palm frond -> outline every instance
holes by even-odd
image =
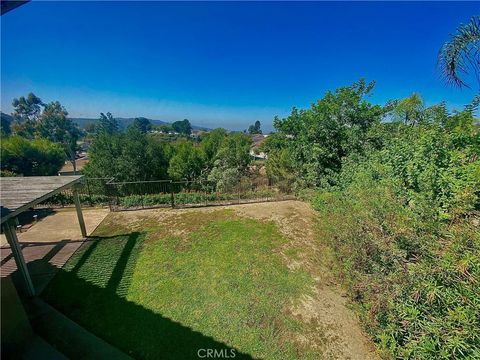
[[[458,28],[456,33],[452,35],[451,39],[445,43],[439,51],[438,60],[438,66],[444,80],[449,84],[460,87],[469,87],[467,83],[464,81],[463,77],[468,74],[469,69],[472,69],[478,79],[480,75],[480,16],[473,16],[468,24],[463,24]]]

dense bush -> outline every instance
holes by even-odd
[[[65,158],[65,154],[60,144],[53,143],[45,139],[37,139],[29,140],[19,136],[12,136],[1,140],[1,170],[6,174],[11,173],[20,174],[26,176],[30,176],[57,175],[59,171],[64,164]]]
[[[114,132],[110,134],[106,131],[100,132],[95,137],[89,150],[89,154],[90,160],[83,170],[86,176],[93,178],[115,178],[116,181],[140,181],[164,179],[167,178],[167,172],[171,149],[168,144],[161,143],[154,140],[134,127],[130,127],[126,132]]]
[[[371,174],[358,174],[356,179],[344,191],[322,192],[312,201],[320,216],[320,238],[330,247],[332,259],[358,309],[365,327],[378,344],[385,357],[404,358],[474,358],[479,355],[480,347],[479,321],[480,317],[480,294],[478,290],[480,275],[480,228],[478,218],[472,215],[452,223],[445,223],[418,213],[417,208],[405,205],[408,199],[398,194],[403,190],[398,182],[372,179]]]
[[[235,133],[224,137],[214,158],[213,166],[210,171],[207,177],[209,181],[216,184],[216,189],[220,191],[227,192],[236,186],[248,172],[248,167],[250,164],[252,159],[249,153],[252,142],[251,138],[241,133]]]
[[[217,189],[224,191],[236,183],[248,173],[251,156],[249,155],[251,140],[247,135],[238,133],[229,134],[224,129],[216,129],[200,137],[198,141],[188,137],[169,143],[158,141],[157,137],[140,130],[140,126],[132,126],[122,133],[118,130],[111,115],[103,115],[100,124],[89,151],[90,160],[83,171],[85,175],[91,178],[115,178],[115,182],[130,182],[169,179],[176,181],[207,181],[214,182]]]
[[[195,147],[191,141],[185,140],[178,142],[174,148],[174,154],[170,160],[168,171],[169,177],[174,180],[186,180],[191,181],[198,178],[204,166],[202,157],[198,147]]]
[[[65,193],[60,193],[53,196],[41,203],[41,205],[54,206],[66,206],[74,204],[74,198],[72,193],[64,192]],[[81,204],[96,206],[97,205],[108,205],[110,202],[110,197],[105,195],[99,195],[91,194],[93,195],[83,194],[79,194],[79,197]]]
[[[126,208],[132,207],[147,206],[159,205],[166,204],[171,205],[171,194],[151,194],[149,195],[133,195],[121,197],[119,199],[119,205]]]
[[[320,216],[320,238],[329,246],[332,263],[343,279],[367,329],[375,340],[384,357],[425,359],[438,358],[476,358],[480,356],[480,238],[480,159],[480,146],[478,129],[473,125],[473,116],[467,112],[450,115],[444,110],[436,109],[436,114],[430,120],[406,125],[401,123],[385,124],[381,132],[385,137],[381,148],[377,150],[369,149],[362,155],[355,153],[344,159],[335,186],[323,188],[312,201]]]
[[[286,174],[290,174],[290,178],[295,179],[296,187],[317,186],[332,182],[332,178],[340,170],[343,158],[353,153],[362,153],[370,141],[368,134],[371,127],[379,123],[385,111],[382,107],[370,103],[367,99],[373,89],[374,83],[369,83],[361,80],[351,86],[339,88],[334,92],[328,92],[308,109],[299,110],[294,108],[289,116],[283,119],[276,118],[273,123],[278,132],[268,137],[262,148],[268,155],[267,167],[268,175],[272,177],[281,177]]]
[[[368,152],[368,156],[360,156],[356,154],[344,159],[343,170],[337,178],[337,185],[342,186],[347,186],[355,179],[357,172],[368,172],[375,180],[394,179],[399,183],[399,189],[406,198],[411,208],[416,208],[418,212],[426,215],[433,211],[439,217],[447,219],[458,217],[467,212],[479,208],[480,182],[480,139],[478,130],[473,124],[473,117],[468,113],[461,113],[446,117],[443,123],[430,123],[419,125],[414,127],[400,124],[390,124],[385,126],[388,128],[382,149]]]
[[[480,132],[471,111],[449,113],[443,104],[427,108],[418,93],[400,101],[392,101],[382,108],[370,104],[366,99],[373,87],[362,81],[351,86],[329,93],[306,110],[293,109],[289,118],[274,121],[278,132],[268,138],[263,147],[268,154],[267,171],[272,179],[279,177],[291,180],[284,185],[301,191],[302,197],[310,200],[319,214],[319,238],[330,264],[340,276],[360,315],[363,323],[385,358],[429,359],[434,358],[480,358]]]

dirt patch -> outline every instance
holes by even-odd
[[[281,250],[282,256],[290,269],[302,268],[311,273],[316,283],[311,295],[306,295],[288,310],[293,314],[309,325],[310,331],[298,338],[298,341],[314,348],[320,348],[327,359],[373,359],[377,358],[373,350],[373,346],[362,331],[355,313],[347,307],[347,298],[341,288],[335,284],[335,279],[325,266],[321,255],[322,247],[315,235],[315,224],[317,220],[314,210],[307,203],[296,201],[285,201],[280,202],[240,205],[234,207],[235,212],[241,216],[245,216],[266,221],[273,221],[289,241]]]
[[[133,231],[142,232],[147,230],[152,233],[162,235],[166,234],[184,237],[193,231],[197,231],[203,226],[213,220],[228,219],[233,213],[232,208],[220,207],[212,207],[210,208],[180,209],[155,209],[115,212],[110,214],[103,222],[101,228],[96,231],[93,235],[98,236],[114,236],[128,234]]]
[[[321,258],[323,250],[315,231],[317,218],[314,211],[308,204],[297,201],[246,204],[230,206],[185,209],[157,209],[111,213],[102,224],[102,229],[112,235],[134,231],[142,231],[152,228],[156,238],[165,233],[185,238],[190,231],[195,231],[212,220],[222,218],[227,219],[234,215],[265,221],[273,222],[288,240],[278,251],[287,267],[293,271],[300,268],[309,272],[315,280],[315,284],[310,293],[295,301],[286,311],[307,325],[309,330],[298,336],[297,341],[304,346],[321,350],[325,359],[377,359],[372,345],[362,331],[355,313],[347,307],[347,299]]]
[[[347,299],[341,295],[337,289],[322,287],[319,283],[315,289],[314,296],[304,296],[300,303],[291,309],[293,315],[301,318],[303,322],[309,324],[309,331],[303,334],[303,341],[314,348],[321,348],[326,359],[377,359],[372,345],[363,333],[358,323],[358,319],[352,311],[347,308]]]
[[[314,233],[312,224],[315,220],[314,212],[308,204],[297,201],[285,201],[281,202],[276,202],[239,205],[234,207],[234,211],[239,215],[265,221],[273,221],[283,235],[290,240],[280,251],[288,267],[293,270],[301,267],[306,268],[312,268],[312,261],[316,257],[318,250],[317,246],[314,246]]]

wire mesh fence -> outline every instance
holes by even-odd
[[[76,189],[83,206],[109,206],[112,211],[141,209],[161,207],[188,207],[203,206],[226,205],[256,202],[274,201],[294,199],[294,195],[281,187],[277,186],[267,179],[253,179],[245,177],[232,184],[218,184],[208,181],[181,181],[163,180],[118,182],[111,178],[83,178],[81,183]],[[74,190],[67,190],[43,202],[40,207],[57,207],[74,206]]]

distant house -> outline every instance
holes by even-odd
[[[260,152],[256,153],[254,149],[251,149],[250,151],[250,155],[256,160],[266,160],[268,157],[266,153],[262,152]]]
[[[259,151],[259,149],[261,145],[264,141],[268,135],[260,134],[253,134],[251,136],[253,143],[250,151],[250,155],[256,160],[266,160],[268,156],[267,155],[267,154],[261,151]]]

